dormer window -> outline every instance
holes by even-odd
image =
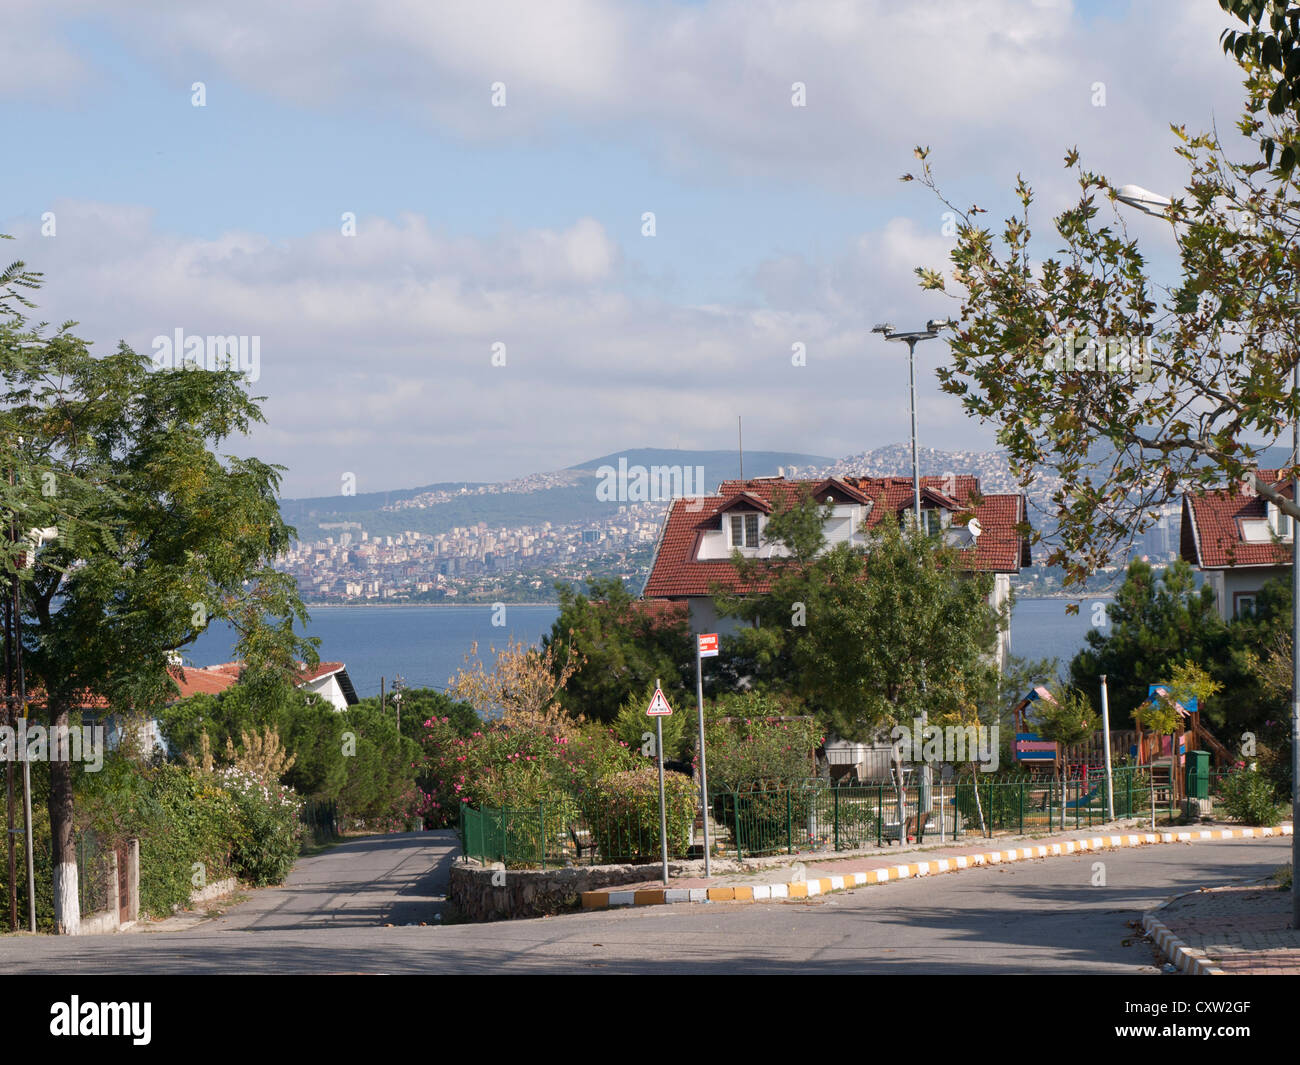
[[[938,507],[930,507],[921,510],[922,527],[928,535],[935,536],[940,535],[944,529],[948,527],[951,519],[947,511]]]
[[[757,548],[759,544],[759,517],[757,513],[738,513],[730,515],[731,543],[732,548]]]
[[[1273,503],[1268,503],[1268,518],[1271,531],[1280,539],[1289,540],[1292,536],[1292,517],[1284,512]]]

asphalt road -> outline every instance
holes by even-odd
[[[554,972],[703,973],[1157,973],[1151,951],[1129,927],[1142,911],[1181,891],[1265,876],[1290,857],[1288,838],[1166,845],[1016,863],[879,885],[807,900],[778,903],[694,905],[596,912],[484,925],[418,926],[438,911],[455,845],[451,832],[356,839],[299,864],[285,887],[261,891],[225,915],[185,930],[71,938],[0,936],[0,971],[8,973],[550,973]],[[1093,886],[1097,861],[1105,863],[1105,886]]]

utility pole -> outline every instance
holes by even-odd
[[[1293,825],[1300,823],[1300,522],[1292,517],[1291,526],[1293,544],[1292,589],[1293,598],[1292,637],[1293,680],[1291,724],[1292,742],[1292,785]],[[1292,835],[1292,927],[1300,930],[1300,883],[1293,873],[1300,868],[1300,837]],[[1293,425],[1293,463],[1300,463],[1300,418]],[[1300,362],[1293,368],[1293,397],[1300,397]],[[1300,466],[1292,483],[1294,503],[1300,504]]]
[[[1107,675],[1101,675],[1101,697],[1104,751],[1104,759],[1106,779],[1106,814],[1108,823],[1114,820],[1114,807],[1113,782],[1108,701]]]
[[[7,836],[8,848],[8,883],[10,930],[15,933],[18,929],[17,896],[17,879],[15,845],[15,803],[13,753],[6,751]],[[12,653],[13,645],[12,598],[6,597],[5,610],[5,723],[10,729],[16,745],[16,718],[13,688]]]

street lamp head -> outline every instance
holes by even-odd
[[[1127,205],[1135,207],[1145,213],[1158,217],[1165,217],[1168,210],[1172,205],[1172,201],[1166,197],[1137,185],[1129,184],[1120,187],[1116,192],[1116,198]]]
[[[938,320],[932,319],[927,322],[926,328],[928,332],[936,333],[941,329],[955,326],[955,322],[949,319]]]
[[[892,323],[882,323],[876,325],[872,328],[872,332],[887,335],[895,331]]]

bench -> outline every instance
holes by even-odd
[[[910,842],[914,840],[918,843],[923,841],[924,833],[931,816],[928,811],[917,816],[909,816],[904,823],[902,835]],[[890,822],[883,826],[882,838],[886,841],[892,842],[900,839],[899,826],[898,822]]]
[[[594,856],[596,849],[596,844],[591,838],[590,832],[584,830],[584,835],[587,836],[587,841],[582,840],[577,832],[571,825],[568,830],[569,835],[575,849],[578,861],[582,860],[585,851]]]

